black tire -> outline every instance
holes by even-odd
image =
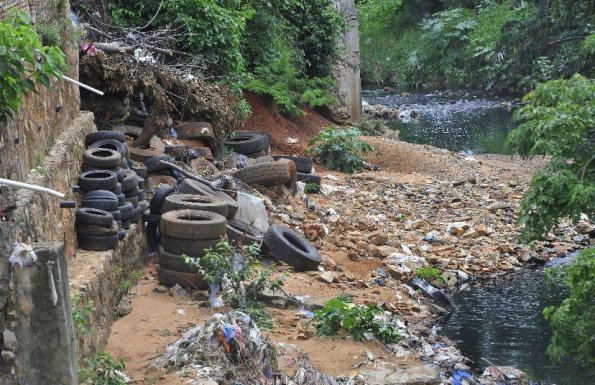
[[[298,271],[313,270],[317,268],[321,261],[321,257],[318,251],[311,243],[298,233],[286,226],[273,224],[265,234],[263,238],[264,243],[270,251],[271,254],[278,259],[292,266]]]
[[[160,214],[153,214],[148,210],[147,210],[142,213],[142,218],[144,222],[156,222],[157,224],[160,222],[161,216]]]
[[[161,184],[154,192],[153,196],[150,201],[149,208],[151,214],[161,214],[163,203],[166,197],[171,194],[175,191],[175,187],[165,184]]]
[[[267,163],[263,163],[252,165],[236,171],[231,175],[234,177],[249,185],[256,184],[264,186],[271,186],[289,183],[291,180],[291,173],[286,163],[280,162],[269,162]]]
[[[121,212],[118,210],[114,210],[109,212],[113,215],[115,221],[121,221]]]
[[[134,207],[133,213],[130,219],[132,223],[137,223],[141,220],[142,216],[142,210],[140,207],[136,207],[135,209]]]
[[[93,235],[79,234],[77,235],[79,248],[83,250],[98,251],[104,251],[113,249],[117,248],[119,237],[117,233],[112,235]]]
[[[76,217],[76,221],[77,227],[79,224],[83,225],[102,226],[106,227],[111,226],[114,219],[111,213],[107,211],[93,208],[88,208],[84,207],[77,210]]]
[[[103,226],[97,226],[81,224],[77,224],[76,229],[77,233],[87,235],[111,235],[118,234],[119,228],[118,224],[114,219],[109,227]]]
[[[191,210],[198,210],[211,212],[219,214],[227,217],[228,207],[227,203],[220,199],[209,195],[185,194],[171,194],[165,198],[162,208],[162,212],[167,212],[177,210],[182,210],[186,209]]]
[[[114,150],[101,148],[91,148],[84,151],[83,156],[83,163],[88,166],[101,168],[108,169],[116,168],[121,166],[123,157],[120,153]]]
[[[157,275],[158,281],[162,284],[169,286],[174,286],[177,284],[185,288],[190,288],[199,289],[203,290],[208,288],[208,284],[200,274],[194,273],[178,272],[162,268],[163,267],[157,266]]]
[[[122,186],[121,183],[118,182],[116,186],[115,193],[118,194],[118,195],[123,194]]]
[[[80,174],[78,180],[78,187],[85,192],[89,192],[95,190],[107,190],[112,192],[116,192],[117,181],[117,177],[115,173],[111,171],[102,170],[100,171],[87,171]]]
[[[270,146],[270,142],[272,134],[268,132],[260,131],[240,131],[237,133],[243,133],[241,134],[248,133],[257,134],[262,135],[265,139],[265,149],[268,149]]]
[[[128,220],[132,217],[134,208],[132,204],[128,202],[118,208],[121,213],[121,217],[122,221]]]
[[[175,238],[162,234],[161,237],[161,246],[167,251],[174,254],[185,255],[195,258],[203,257],[207,253],[209,249],[214,247],[222,240],[227,240],[225,238],[206,240],[196,240]]]
[[[273,155],[274,160],[285,159],[291,160],[295,163],[297,172],[300,173],[304,173],[308,174],[312,172],[313,163],[311,158],[298,156],[280,155]]]
[[[238,209],[238,205],[237,201],[224,192],[216,190],[205,184],[197,181],[187,178],[180,184],[179,193],[189,194],[208,195],[221,199],[228,205],[227,212],[227,218],[229,219],[234,217]]]
[[[161,238],[158,232],[158,222],[153,222],[149,221],[146,226],[146,230],[147,246],[149,252],[151,253],[156,252],[161,242]]]
[[[145,178],[147,175],[147,169],[145,165],[140,163],[136,165],[133,165],[129,168],[137,174],[139,178]]]
[[[129,158],[125,157],[123,157],[121,168],[125,170],[126,170],[130,169],[129,164]]]
[[[142,190],[145,186],[145,179],[137,176],[137,187]]]
[[[99,148],[110,149],[116,151],[122,155],[123,159],[127,158],[129,154],[128,152],[128,148],[126,144],[114,139],[105,139],[94,142],[88,148]]]
[[[88,192],[84,194],[83,199],[84,200],[100,199],[117,200],[117,196],[114,192],[106,190],[94,190]]]
[[[128,203],[131,203],[134,209],[138,207],[138,196],[131,196],[133,197],[128,197],[124,200]]]
[[[419,289],[424,295],[433,300],[440,306],[446,310],[450,311],[455,308],[455,306],[445,293],[438,289],[433,286],[426,281],[417,277],[413,277],[409,280],[408,284],[415,289]]]
[[[117,181],[120,182],[123,180],[124,174],[124,169],[120,167],[109,169],[97,167],[93,167],[83,164],[82,166],[82,170],[83,172],[90,171],[111,171],[115,173],[117,177]]]
[[[124,194],[126,198],[136,197],[140,194],[140,190],[138,187],[134,187],[134,189],[126,191],[124,191]]]
[[[177,210],[167,212],[161,215],[160,226],[161,233],[170,237],[183,239],[200,240],[208,240],[217,239],[225,235],[226,231],[226,219],[222,215],[206,211],[192,210]]]
[[[321,177],[317,175],[311,174],[307,174],[298,172],[297,175],[297,181],[300,181],[306,183],[313,183],[320,186],[321,182]]]
[[[239,245],[249,245],[255,243],[261,244],[263,237],[263,233],[261,232],[253,226],[245,222],[235,219],[229,219],[227,223],[227,227],[226,232],[229,241]]]
[[[131,220],[129,219],[124,220],[124,219],[120,222],[122,222],[121,227],[126,230],[128,230],[130,228],[131,224]]]
[[[257,158],[264,157],[266,156],[266,152],[265,150],[261,150],[255,153],[247,154],[243,154],[249,158],[255,159]],[[263,163],[261,162],[256,162],[259,163]]]
[[[113,127],[112,128],[113,131],[122,133],[122,137],[124,142],[124,135],[131,137],[135,139],[140,135],[143,129],[140,127],[129,125],[117,125]]]
[[[227,139],[226,143],[226,147],[230,148],[235,152],[242,154],[251,154],[256,153],[267,148],[267,138],[264,136],[256,133],[250,132],[236,132],[232,138]]]
[[[163,268],[166,269],[179,272],[183,272],[194,273],[198,272],[198,268],[190,265],[185,262],[185,258],[181,255],[168,252],[162,247],[159,247],[158,256],[159,265]]]
[[[122,182],[122,188],[124,192],[129,191],[134,189],[138,187],[138,177],[137,175],[134,171],[130,170],[125,170]]]
[[[172,168],[167,165],[158,162],[162,160],[169,162],[173,162],[173,158],[169,155],[163,154],[161,155],[154,156],[148,159],[144,163],[148,173],[164,170],[169,170]]]
[[[120,132],[116,131],[98,131],[85,135],[85,145],[88,146],[97,141],[107,139],[114,139],[124,143],[124,134]]]
[[[117,199],[85,199],[81,201],[81,207],[89,208],[93,208],[107,211],[111,212],[112,211],[118,210],[118,203]]]
[[[125,204],[126,203],[125,200],[125,195],[121,193],[119,194],[117,194],[118,201],[118,205],[121,206]]]

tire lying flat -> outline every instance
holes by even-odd
[[[273,224],[265,234],[263,238],[263,242],[271,255],[284,262],[292,266],[298,271],[315,270],[321,261],[321,256],[315,247],[306,239],[298,233],[286,226]]]

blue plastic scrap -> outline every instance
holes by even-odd
[[[452,385],[462,385],[461,380],[461,379],[466,378],[473,378],[473,374],[464,371],[458,370],[455,370],[451,379],[452,381]]]
[[[230,339],[235,337],[235,333],[234,326],[230,324],[226,323],[223,323],[222,326],[222,331],[224,335],[226,343],[227,343],[231,340]]]

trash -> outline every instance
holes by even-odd
[[[473,378],[473,375],[467,372],[466,372],[459,370],[455,370],[451,378],[452,385],[462,385],[461,380],[461,379],[466,378]]]
[[[177,135],[178,137],[176,130],[172,127],[170,127],[168,131],[169,136],[173,138],[176,138],[177,140]]]
[[[289,137],[286,139],[286,143],[290,144],[294,144],[298,143],[298,139],[296,138]]]
[[[386,283],[386,278],[388,278],[388,274],[381,268],[379,266],[376,270],[376,276],[374,279],[374,283],[380,286],[384,286]]]
[[[328,175],[323,176],[323,179],[333,180],[334,181],[338,181],[338,178],[335,176],[330,174]]]
[[[182,315],[180,316],[185,316],[186,314],[185,310],[180,308],[181,309],[177,309],[177,314]]]
[[[428,232],[425,237],[424,240],[430,243],[431,243],[439,241],[439,237],[437,232],[433,230],[429,232]]]
[[[11,254],[9,258],[9,262],[13,265],[17,264],[21,267],[33,265],[37,260],[37,256],[33,250],[31,246],[23,243],[15,243]]]
[[[247,223],[264,233],[268,230],[269,226],[264,200],[260,198],[240,192],[238,192],[237,196],[238,210],[234,218]]]
[[[164,355],[156,360],[156,364],[170,368],[181,369],[188,374],[193,372],[195,377],[220,383],[228,383],[225,379],[226,374],[233,373],[236,384],[243,384],[266,383],[277,370],[277,353],[274,346],[267,337],[261,334],[259,329],[247,314],[239,311],[233,311],[226,314],[215,314],[206,321],[204,325],[191,328],[177,341],[168,347]],[[191,383],[205,383],[200,381]]]
[[[225,305],[223,300],[222,297],[218,297],[215,295],[219,292],[220,288],[220,284],[218,283],[210,283],[209,286],[209,292],[208,301],[211,307],[214,309],[222,307]]]

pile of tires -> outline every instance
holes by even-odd
[[[128,148],[124,141],[124,135],[117,131],[100,131],[86,135],[85,142],[87,148],[83,154],[83,170],[78,179],[78,188],[82,193],[81,208],[77,214],[77,232],[79,239],[79,248],[87,250],[104,250],[116,248],[118,238],[122,238],[125,233],[118,230],[130,228],[131,223],[140,222],[142,210],[148,206],[143,193],[144,179],[139,177],[135,171],[130,169],[131,162],[129,156]],[[99,242],[92,237],[102,237]],[[110,242],[106,241],[105,236],[110,236]],[[115,236],[112,233],[116,229]],[[112,241],[115,237],[116,242]]]
[[[162,214],[160,218],[159,230],[161,235],[161,245],[158,251],[158,257],[159,265],[157,271],[158,280],[163,284],[168,285],[178,284],[183,287],[204,289],[208,286],[203,278],[198,272],[196,268],[186,263],[185,257],[201,258],[213,247],[223,240],[227,240],[226,232],[227,226],[226,218],[218,213],[199,210],[183,209],[168,211]]]
[[[295,185],[296,177],[296,168],[294,164],[291,160],[281,159],[280,160],[271,162],[264,162],[251,165],[238,170],[231,174],[233,177],[249,185],[261,185],[267,187],[284,184]]]
[[[316,270],[321,261],[321,256],[315,247],[305,238],[295,231],[284,225],[272,224],[264,235],[263,241],[264,247],[269,255],[282,261],[293,267],[298,271]]]
[[[296,156],[282,155],[274,155],[273,159],[277,160],[282,159],[287,159],[292,161],[295,163],[297,172],[297,181],[307,183],[311,183],[315,184],[320,185],[321,181],[321,177],[313,173],[313,163],[311,158],[307,157]]]
[[[270,136],[266,133],[247,131],[236,131],[232,137],[227,140],[225,145],[233,151],[251,158],[258,158],[266,155],[270,145]]]

